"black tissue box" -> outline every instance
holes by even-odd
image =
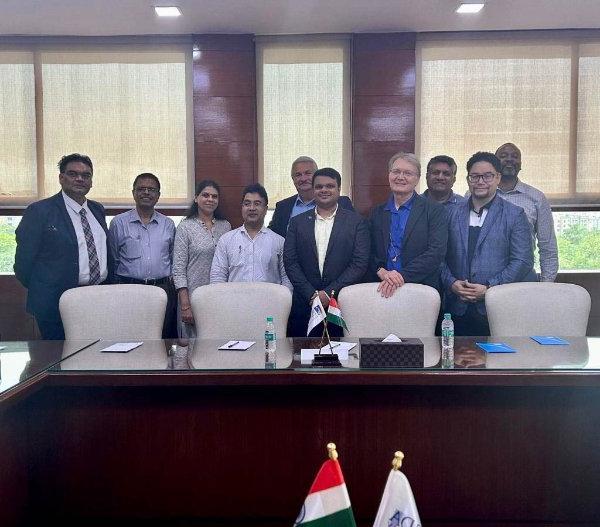
[[[359,338],[360,348],[360,368],[372,368],[376,369],[383,368],[424,368],[424,346],[421,340],[416,338],[405,338],[400,342],[382,342],[383,339],[373,338]]]

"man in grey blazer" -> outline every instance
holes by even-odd
[[[494,154],[487,152],[477,152],[467,162],[467,180],[470,192],[470,199],[450,211],[448,243],[446,261],[442,270],[442,282],[446,293],[445,311],[452,314],[455,325],[455,335],[490,335],[484,299],[487,288],[506,283],[537,280],[533,269],[533,249],[529,225],[523,209],[497,197],[497,188],[501,178],[501,163]]]

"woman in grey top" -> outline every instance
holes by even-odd
[[[215,181],[205,180],[198,183],[196,187],[195,197],[186,217],[177,227],[174,244],[173,273],[174,285],[178,292],[178,307],[179,333],[181,337],[193,338],[196,334],[190,300],[191,293],[198,287],[209,284],[210,271],[216,245],[221,235],[231,230],[231,224],[222,217],[218,208],[220,191],[220,187]]]

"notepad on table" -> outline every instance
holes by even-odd
[[[142,345],[144,342],[125,342],[123,343],[116,343],[112,345],[102,349],[101,352],[124,353],[128,352]]]
[[[542,345],[569,345],[569,342],[561,338],[554,336],[531,336],[531,338],[537,342]]]
[[[514,353],[517,351],[506,343],[479,343],[479,342],[475,344],[488,353]]]
[[[243,351],[248,349],[257,342],[253,341],[238,341],[230,340],[217,349],[222,350]]]

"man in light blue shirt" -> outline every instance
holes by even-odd
[[[264,219],[266,215],[268,203],[268,197],[265,189],[259,184],[252,184],[245,188],[242,195],[242,217],[244,222],[242,226],[222,235],[217,244],[212,264],[210,276],[210,283],[230,282],[269,282],[283,285],[292,291],[292,286],[286,274],[283,262],[283,252],[284,238],[264,226]]]
[[[172,259],[175,230],[174,222],[168,217],[156,211],[155,206],[160,196],[160,182],[154,174],[142,173],[134,179],[132,194],[137,207],[114,217],[110,224],[108,244],[115,262],[116,282],[153,285],[163,288],[167,294],[168,301],[163,330],[163,338],[176,338],[175,292],[172,281]]]

